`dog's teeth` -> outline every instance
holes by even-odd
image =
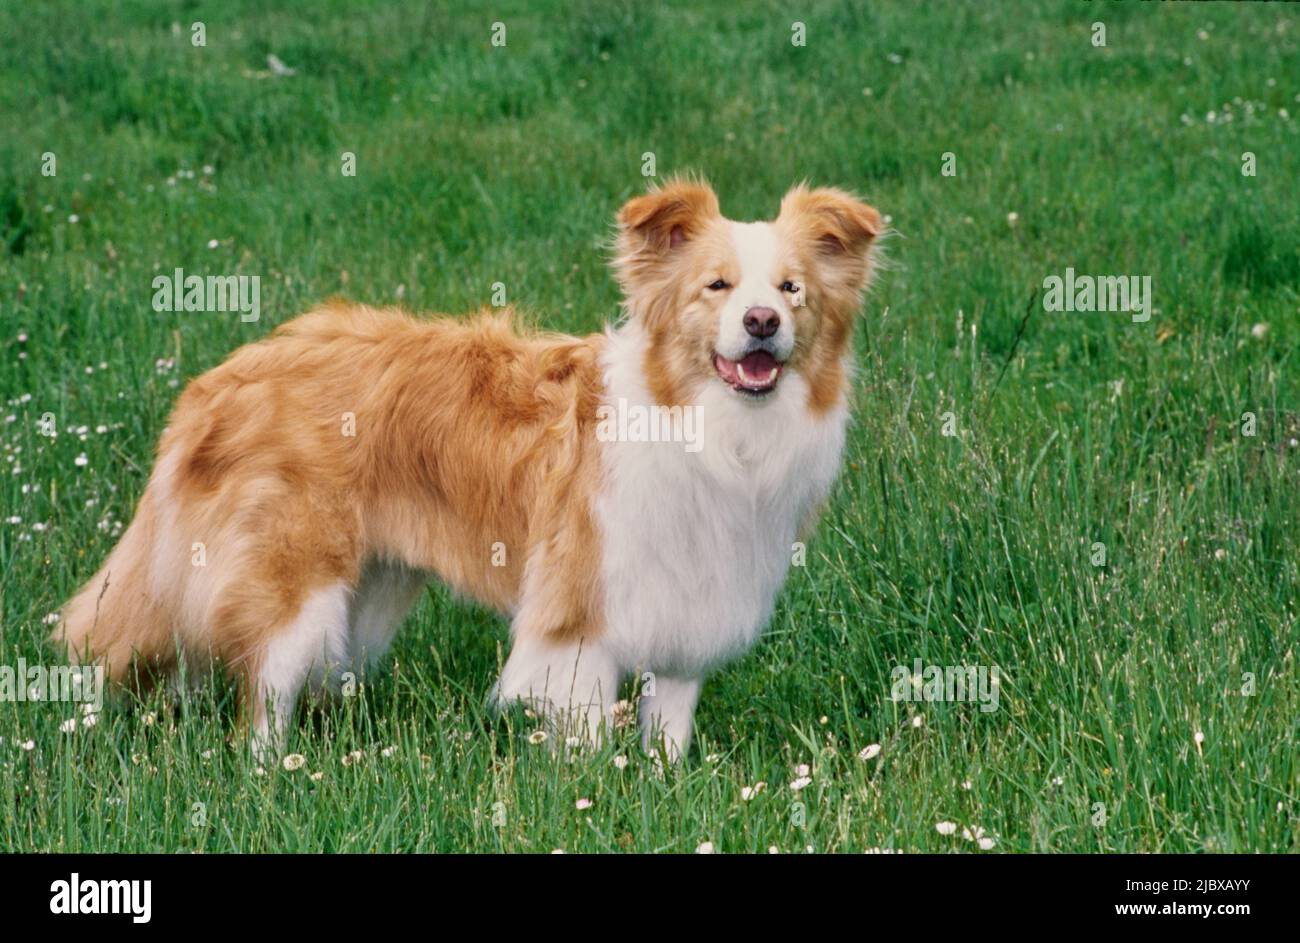
[[[737,371],[742,383],[748,385],[752,382],[746,373],[741,363],[737,362]]]

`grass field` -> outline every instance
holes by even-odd
[[[843,475],[803,567],[794,569],[762,645],[706,684],[690,761],[660,777],[632,740],[564,758],[528,741],[536,723],[520,714],[493,721],[481,707],[507,642],[504,622],[433,587],[408,621],[386,670],[337,708],[303,716],[289,746],[304,765],[261,770],[231,733],[231,693],[219,685],[182,702],[116,703],[68,733],[75,705],[0,702],[0,851],[696,851],[979,851],[962,830],[980,828],[994,851],[1296,851],[1300,793],[1297,615],[1300,503],[1300,11],[1276,4],[785,2],[749,4],[500,2],[474,13],[455,3],[59,3],[0,7],[0,430],[5,460],[0,485],[0,665],[51,661],[43,620],[102,560],[138,498],[178,385],[327,295],[457,313],[489,304],[493,282],[541,325],[586,333],[618,312],[605,247],[616,207],[643,188],[647,152],[660,175],[692,169],[710,178],[732,218],[771,217],[784,190],[802,178],[856,189],[891,218],[890,263],[866,305],[857,339],[856,418]],[[153,310],[151,280],[173,270],[262,276],[261,318]],[[999,708],[891,700],[891,668],[923,663],[1000,667]],[[1152,277],[1153,316],[1044,311],[1043,280],[1065,272]],[[192,45],[192,22],[204,21],[207,46]],[[495,21],[506,24],[506,46],[490,44]],[[296,74],[274,74],[271,53]]]

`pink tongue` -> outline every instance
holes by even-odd
[[[774,357],[766,351],[754,351],[738,362],[743,366],[746,375],[750,381],[757,383],[764,383],[768,381],[776,370],[778,365]]]

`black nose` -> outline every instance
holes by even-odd
[[[763,307],[754,307],[747,311],[743,320],[744,326],[748,334],[757,338],[768,338],[772,336],[778,331],[780,324],[780,315],[771,308]]]

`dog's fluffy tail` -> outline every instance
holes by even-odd
[[[109,681],[123,682],[128,679],[134,662],[139,658],[153,667],[162,667],[172,654],[171,623],[165,604],[157,597],[151,574],[151,551],[156,524],[150,492],[146,491],[134,518],[101,568],[63,607],[51,638],[53,643],[66,648],[69,659],[75,664],[101,664]]]

